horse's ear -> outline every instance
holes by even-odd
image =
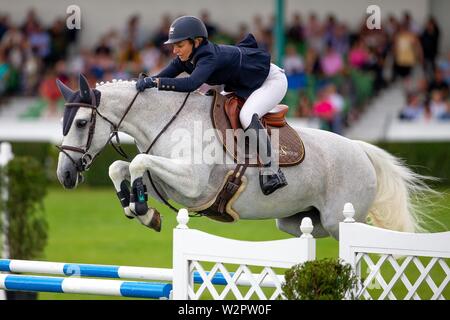
[[[85,76],[81,74],[79,76],[79,82],[80,96],[82,101],[90,101],[91,98],[89,85],[87,80]]]
[[[58,79],[57,78],[56,83],[58,88],[62,95],[66,101],[69,101],[75,92]]]

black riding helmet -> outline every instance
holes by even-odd
[[[172,44],[184,40],[189,39],[193,40],[198,37],[208,38],[208,33],[204,23],[199,19],[193,16],[182,16],[173,21],[170,27],[169,32],[169,39],[164,44]]]

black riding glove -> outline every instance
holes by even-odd
[[[155,78],[151,77],[144,77],[146,78],[141,78],[137,80],[136,85],[136,89],[141,92],[148,88],[152,88],[157,86],[157,83]]]

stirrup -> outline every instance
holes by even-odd
[[[265,175],[260,172],[259,176],[260,184],[261,189],[264,195],[269,195],[275,191],[284,187],[288,185],[287,181],[281,169],[277,169],[279,170],[277,172],[270,175]]]

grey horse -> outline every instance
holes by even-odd
[[[342,210],[345,203],[350,202],[354,205],[356,222],[370,222],[376,226],[398,231],[413,232],[417,229],[417,213],[411,202],[411,195],[427,188],[420,176],[403,165],[400,160],[376,146],[360,141],[356,141],[325,131],[309,128],[298,128],[298,132],[305,146],[305,159],[300,165],[282,168],[289,185],[267,196],[260,191],[257,168],[248,168],[245,174],[247,181],[246,189],[233,204],[233,208],[242,219],[276,219],[276,224],[279,229],[295,236],[300,236],[299,224],[304,217],[310,217],[314,225],[313,237],[339,237],[339,224],[343,219]],[[138,154],[131,162],[115,161],[108,170],[116,191],[120,191],[124,181],[132,183],[140,178],[147,187],[149,196],[158,198],[145,173],[150,172],[161,195],[188,208],[200,207],[215,197],[227,172],[234,169],[235,164],[223,150],[221,143],[214,135],[210,115],[212,97],[195,92],[190,94],[183,109],[173,122],[154,144],[149,154]],[[80,173],[91,165],[96,156],[109,141],[112,133],[119,130],[134,138],[139,150],[146,150],[162,129],[170,120],[186,98],[186,93],[167,92],[150,89],[136,95],[135,81],[115,81],[99,84],[93,89],[89,88],[84,77],[80,75],[80,90],[74,91],[59,82],[59,86],[66,100],[74,106],[78,103],[84,103],[83,107],[74,110],[61,144],[67,147],[59,155],[57,174],[59,180],[65,188],[74,188],[81,182]],[[149,208],[146,214],[137,218],[147,227],[156,210]],[[135,216],[135,204],[133,200],[125,210],[125,214],[130,218]],[[93,99],[97,102],[93,108],[85,107],[93,104]],[[131,108],[127,109],[134,97],[136,98]],[[205,160],[205,154],[215,155]],[[204,148],[187,147],[198,145]],[[198,134],[199,127],[204,134]],[[214,152],[204,152],[208,148]]]

